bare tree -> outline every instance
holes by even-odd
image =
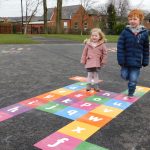
[[[43,4],[44,16],[44,33],[47,34],[48,33],[47,26],[47,0],[43,0]]]
[[[61,33],[61,26],[62,12],[62,0],[57,0],[57,11],[56,16],[57,14],[56,19],[56,33]]]
[[[25,11],[26,15],[26,20],[25,18],[26,22],[25,20],[24,34],[28,33],[27,32],[28,25],[33,17],[34,17],[37,12],[38,8],[42,3],[42,0],[26,0],[26,5],[25,3],[26,7],[26,13]]]
[[[109,0],[108,3],[108,5],[113,4],[115,7],[116,12],[117,16],[118,16],[122,17],[127,15],[127,14],[130,9],[130,4],[129,0]]]
[[[83,34],[84,28],[84,24],[87,20],[87,17],[86,17],[88,14],[88,10],[92,9],[94,5],[97,1],[95,0],[80,0],[81,4],[81,5],[83,9],[81,9],[81,36]]]
[[[21,29],[23,35],[23,4],[22,0],[21,1]]]
[[[94,4],[98,2],[95,0],[81,0],[81,4],[84,8],[86,11],[93,8]]]

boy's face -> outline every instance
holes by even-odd
[[[98,42],[100,38],[99,33],[95,32],[92,32],[91,34],[91,38],[92,42]]]
[[[129,17],[128,20],[129,24],[134,28],[136,28],[139,24],[140,26],[140,19],[138,17],[134,16],[133,17]]]

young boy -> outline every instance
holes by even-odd
[[[124,79],[129,81],[128,84],[128,97],[131,98],[133,97],[135,91],[139,76],[140,72],[140,69],[143,65],[143,67],[148,66],[149,62],[149,39],[148,32],[145,28],[145,27],[141,25],[142,20],[143,22],[144,17],[143,12],[137,9],[135,9],[131,11],[128,16],[128,21],[129,25],[127,25],[120,35],[117,45],[117,57],[118,63],[121,67],[121,77]]]

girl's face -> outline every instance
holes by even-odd
[[[130,25],[134,28],[136,28],[139,24],[140,26],[140,19],[137,17],[136,16],[128,18],[128,21]]]
[[[95,32],[92,32],[91,35],[91,41],[95,43],[99,41],[100,37],[99,33]]]

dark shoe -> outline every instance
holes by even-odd
[[[100,90],[99,83],[95,83],[97,84],[94,84],[94,90],[97,92],[101,91]]]
[[[128,98],[131,99],[135,96],[132,94],[128,94]]]
[[[86,91],[90,91],[92,87],[92,86],[89,82],[86,87]]]

